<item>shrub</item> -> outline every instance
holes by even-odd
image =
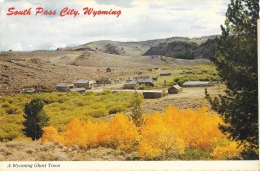
[[[139,90],[149,90],[153,89],[153,87],[145,85],[146,84],[142,84],[139,86]]]
[[[96,118],[103,117],[108,115],[108,111],[104,108],[100,108],[102,109],[94,109],[86,112],[88,113],[86,115],[92,116],[92,117]]]
[[[124,150],[128,152],[130,152],[134,151],[137,144],[138,136],[138,130],[137,128],[131,119],[130,119],[125,115],[121,114],[117,114],[109,123],[106,129],[101,132],[99,138],[100,143],[104,146],[111,147],[111,148]]]
[[[112,106],[108,108],[109,114],[114,114],[122,112],[126,110],[127,108],[121,105],[115,105],[117,106]]]
[[[169,127],[165,122],[163,116],[159,114],[156,114],[149,116],[146,120],[144,125],[141,129],[141,137],[139,142],[138,151],[138,155],[141,159],[150,160],[169,160],[176,159],[179,155],[183,153],[185,145],[184,141],[178,137],[173,128],[174,127]]]
[[[199,149],[186,149],[183,154],[180,155],[180,159],[183,160],[212,160],[213,158],[211,156],[209,151],[207,151]]]
[[[3,108],[7,108],[10,107],[10,103],[6,102],[5,102],[1,105]]]
[[[13,105],[11,105],[7,110],[6,108],[6,113],[9,114],[21,114],[22,112],[22,110],[20,108]]]
[[[61,136],[58,135],[58,133],[57,129],[52,126],[47,126],[49,127],[44,127],[43,130],[44,131],[41,139],[41,142],[61,142],[62,140]]]

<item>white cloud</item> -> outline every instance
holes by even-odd
[[[57,1],[53,0],[37,1],[34,0],[22,1],[17,0],[16,2],[5,2],[2,4],[1,27],[1,50],[22,50],[55,49],[61,46],[80,45],[91,41],[100,40],[135,41],[172,37],[174,36],[193,37],[220,34],[220,25],[224,23],[225,17],[223,13],[225,13],[227,6],[226,0],[169,0],[128,0],[122,5],[122,0],[118,0],[113,3],[112,1],[98,0],[97,1],[91,0],[86,1],[78,0],[69,0]],[[112,15],[103,16],[83,15],[83,7],[93,8],[95,10],[108,10],[122,11],[119,17]],[[29,16],[6,16],[7,10],[13,6],[20,11],[31,7],[32,14]],[[56,10],[57,14],[53,16],[39,15],[35,16],[35,8],[40,6],[47,10]],[[68,16],[60,17],[59,12],[65,7],[79,11],[80,15],[76,16]]]

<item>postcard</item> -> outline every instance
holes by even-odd
[[[257,27],[259,30],[259,2],[215,0],[45,0],[0,0],[1,17],[0,58],[0,170],[64,170],[216,170],[259,170],[258,83]]]

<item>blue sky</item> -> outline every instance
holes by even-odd
[[[84,44],[93,41],[103,40],[126,41],[139,41],[173,37],[177,36],[182,37],[198,37],[212,35],[221,34],[220,25],[224,23],[228,0],[43,0],[29,0],[25,1],[19,0],[6,1],[0,0],[1,4],[1,42],[0,51],[6,51],[10,49],[16,51],[49,50],[53,50],[59,47],[65,47]],[[93,17],[93,15],[83,15],[83,7],[93,8],[95,11],[102,10],[108,10],[121,11],[121,16],[110,15],[107,16],[101,15]],[[9,7],[15,7],[15,9],[20,10],[31,8],[32,14],[27,16],[14,15],[10,16],[6,15]],[[81,14],[75,17],[69,16],[60,17],[59,13],[65,6],[78,11]],[[35,10],[38,6],[50,10],[56,10],[57,14],[55,16],[35,15]]]

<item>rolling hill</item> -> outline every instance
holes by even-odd
[[[214,39],[216,36],[196,38],[189,38],[175,37],[166,39],[162,39],[134,42],[120,42],[107,40],[92,42],[79,46],[63,48],[59,48],[55,51],[39,50],[27,52],[18,51],[0,52],[0,95],[5,94],[9,94],[21,92],[26,87],[35,86],[39,86],[53,89],[59,82],[72,82],[79,78],[93,79],[94,80],[100,77],[109,77],[112,79],[126,79],[129,77],[141,72],[148,75],[150,74],[148,70],[154,68],[165,69],[169,68],[173,69],[177,67],[187,66],[210,63],[209,58],[213,53],[215,41]],[[195,56],[195,60],[187,60],[172,58],[175,54],[188,52]],[[106,72],[106,67],[112,67],[116,70],[110,74]]]

